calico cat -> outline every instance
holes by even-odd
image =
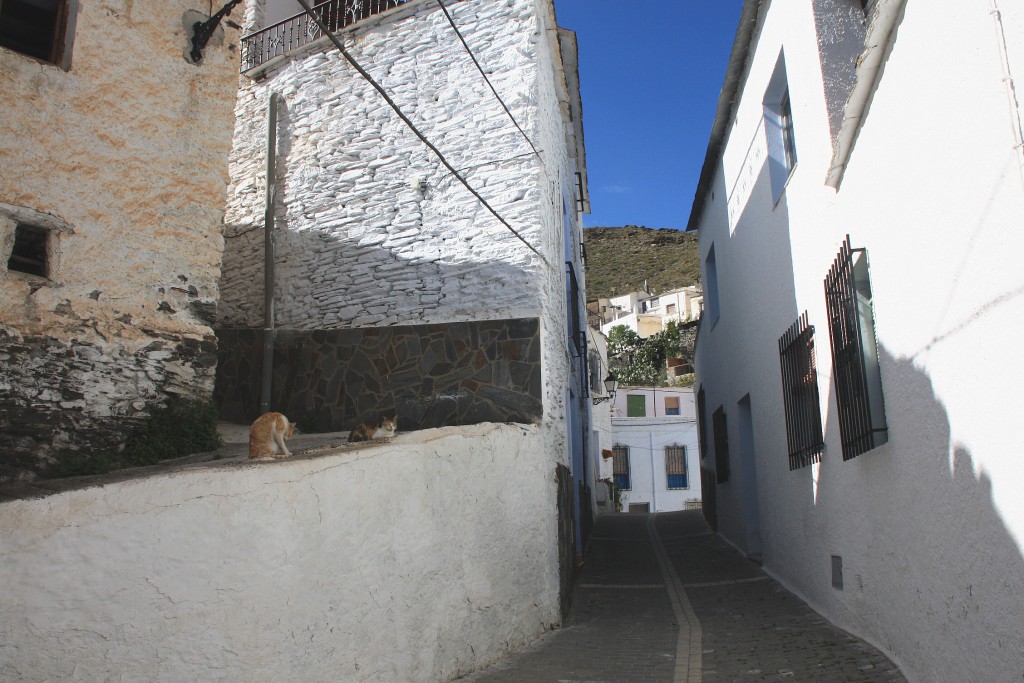
[[[259,417],[253,424],[250,431],[249,446],[249,459],[285,458],[292,455],[285,444],[285,439],[293,436],[295,428],[295,423],[290,423],[283,414],[276,412],[268,412]]]
[[[369,441],[374,439],[391,437],[395,434],[397,427],[397,417],[383,418],[377,422],[364,422],[357,425],[351,430],[348,439],[349,442]]]

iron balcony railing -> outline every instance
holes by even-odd
[[[241,68],[243,72],[254,68],[278,56],[319,39],[322,33],[318,25],[304,12],[243,37],[241,41]],[[372,16],[405,4],[408,0],[328,0],[315,5],[312,9],[332,32]]]

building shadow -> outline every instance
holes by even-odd
[[[889,442],[845,462],[839,452],[826,452],[821,464],[815,507],[819,529],[827,531],[830,547],[820,549],[822,566],[834,556],[841,558],[841,575],[835,578],[842,595],[819,595],[819,601],[836,601],[845,621],[870,634],[899,663],[927,680],[973,680],[978,671],[1005,671],[1007,681],[1020,680],[1024,670],[1020,615],[1024,612],[1024,558],[993,499],[990,476],[978,470],[969,445],[953,440],[946,408],[936,395],[929,375],[908,359],[896,358],[880,345],[879,350],[889,433]],[[834,380],[829,393],[826,433],[839,435]],[[955,658],[931,656],[936,647],[958,649]]]

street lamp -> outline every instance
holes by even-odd
[[[610,373],[604,381],[605,390],[607,395],[602,397],[596,397],[592,398],[593,405],[596,405],[602,402],[607,401],[613,398],[616,390],[618,383],[614,375]]]

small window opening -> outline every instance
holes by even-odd
[[[68,18],[69,0],[1,0],[0,5],[0,45],[22,54],[54,64],[59,64],[64,60],[66,27]]]
[[[16,225],[14,243],[12,251],[8,261],[8,270],[21,272],[45,278],[49,278],[48,255],[48,243],[50,231],[41,227],[20,223]]]

